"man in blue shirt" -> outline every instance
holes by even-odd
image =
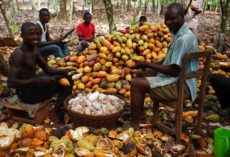
[[[191,31],[184,23],[184,8],[178,3],[171,3],[167,8],[165,15],[165,23],[173,35],[173,37],[165,59],[162,66],[156,63],[148,63],[144,61],[134,60],[137,68],[147,68],[149,69],[138,73],[138,78],[132,80],[131,85],[131,102],[132,120],[132,124],[137,130],[139,127],[140,117],[143,113],[143,105],[144,101],[145,93],[150,93],[152,98],[159,101],[166,100],[174,100],[178,98],[178,81],[180,73],[182,66],[182,60],[185,53],[196,52],[198,51],[198,45],[197,40],[195,36]],[[186,98],[190,98],[195,101],[196,96],[197,79],[190,79],[186,80],[185,95]],[[198,70],[198,60],[192,60],[189,64],[187,68],[187,72],[194,71]]]

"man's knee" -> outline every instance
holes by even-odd
[[[57,52],[59,52],[63,50],[57,45],[52,45],[54,51],[55,50]]]
[[[131,83],[131,88],[134,89],[141,89],[145,90],[149,89],[149,85],[147,80],[144,78],[136,78],[132,80]]]

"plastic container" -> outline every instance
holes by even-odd
[[[216,130],[215,128],[214,135],[214,149],[215,157],[230,157],[230,130],[228,130],[224,128],[217,128]]]

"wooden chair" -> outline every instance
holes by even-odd
[[[175,107],[175,112],[176,128],[172,129],[167,126],[162,124],[159,120],[159,101],[156,101],[153,106],[153,116],[154,114],[153,120],[153,124],[157,127],[169,132],[170,133],[176,135],[176,142],[179,142],[181,138],[182,132],[182,123],[184,95],[185,81],[186,79],[197,78],[201,77],[201,87],[198,96],[199,96],[198,101],[198,106],[199,104],[198,110],[198,114],[196,122],[196,131],[201,134],[201,126],[203,114],[203,106],[205,98],[206,83],[208,75],[210,59],[211,59],[211,52],[196,52],[194,53],[189,53],[185,54],[185,55],[182,62],[182,69],[180,74],[178,90],[178,98],[179,99],[170,101],[172,100],[161,102],[166,105],[173,106]],[[190,73],[186,73],[186,69],[189,62],[193,59],[198,58],[196,59],[203,57],[205,62],[204,64],[204,68],[201,72],[200,70],[191,72]]]

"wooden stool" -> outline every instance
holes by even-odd
[[[42,124],[46,118],[49,118],[49,110],[50,104],[49,100],[42,102],[38,104],[39,106],[35,114],[34,118],[31,118],[28,113],[20,104],[21,103],[13,104],[5,104],[5,106],[7,109],[10,115],[10,119],[21,122],[25,123],[36,124]]]

